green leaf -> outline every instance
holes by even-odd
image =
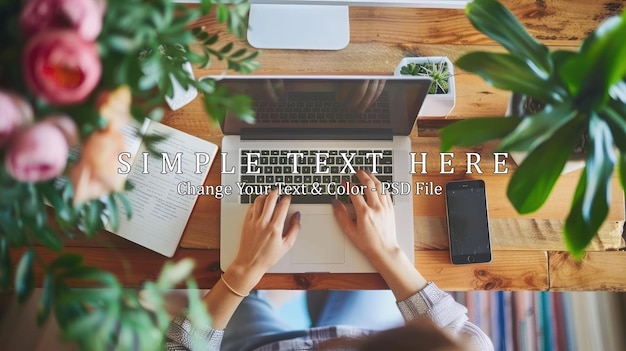
[[[64,246],[61,240],[57,237],[57,233],[52,230],[46,226],[45,227],[37,228],[36,227],[32,228],[32,232],[37,240],[42,244],[48,248],[52,250],[57,252],[62,250]]]
[[[69,204],[65,202],[57,190],[55,189],[53,184],[49,183],[43,183],[38,189],[43,193],[54,209],[55,213],[59,219],[68,223],[73,222],[74,218],[73,210]]]
[[[206,45],[212,45],[216,43],[219,38],[218,34],[212,34],[208,39],[204,40],[203,44]]]
[[[620,183],[623,189],[626,191],[626,152],[620,152],[619,163],[619,175]]]
[[[600,118],[596,115],[592,115],[589,126],[590,149],[586,161],[587,185],[582,208],[583,219],[591,224],[592,228],[596,231],[602,223],[608,212],[610,193],[610,180],[616,160],[615,154],[613,148],[613,140],[610,128],[605,121]]]
[[[162,108],[155,108],[149,113],[148,118],[154,121],[160,122],[163,118],[165,114],[165,110]]]
[[[570,157],[575,146],[578,142],[582,127],[582,120],[574,119],[564,126],[549,139],[545,141],[528,154],[526,158],[512,176],[507,189],[508,198],[519,213],[524,214],[532,212],[541,207],[549,195],[565,164]]]
[[[252,101],[250,97],[246,95],[242,94],[238,94],[230,96],[228,104],[230,111],[244,121],[254,120],[254,112],[252,108]]]
[[[156,285],[158,288],[164,290],[173,288],[176,285],[180,283],[189,277],[194,267],[194,260],[187,258],[185,258],[176,263],[166,262],[163,268]]]
[[[614,142],[617,146],[622,152],[626,152],[626,120],[616,111],[609,105],[603,112],[601,116],[608,124],[612,133]]]
[[[32,292],[34,288],[34,282],[33,261],[34,253],[32,249],[28,249],[22,256],[18,264],[16,269],[15,284],[15,288],[18,298],[19,303],[24,303],[28,299]]]
[[[118,230],[119,224],[119,212],[117,204],[114,196],[115,195],[111,194],[104,197],[106,208],[106,213],[109,220],[109,223],[114,232]]]
[[[503,139],[497,149],[511,151],[530,151],[549,138],[564,125],[573,119],[578,114],[569,101],[555,106],[550,105],[546,105],[542,111],[532,116],[523,117],[521,121],[515,129],[507,137]]]
[[[462,69],[479,75],[487,82],[497,88],[511,91],[530,96],[544,103],[553,103],[562,100],[561,96],[551,88],[548,77],[533,69],[525,62],[521,59],[513,55],[496,53],[480,52],[473,52],[465,55],[456,61],[456,65]]]
[[[39,304],[37,314],[37,320],[38,326],[42,326],[47,320],[51,310],[52,301],[53,297],[54,285],[54,281],[52,276],[49,272],[44,276],[43,285],[42,295]]]
[[[513,131],[521,120],[517,118],[509,118],[495,117],[493,118],[475,118],[463,120],[454,123],[441,129],[439,134],[441,141],[441,151],[448,151],[454,146],[467,147],[483,143],[490,140],[503,138],[509,133]]]
[[[220,53],[226,54],[227,53],[231,51],[233,47],[234,46],[232,42],[226,44],[220,49]]]
[[[128,37],[112,35],[106,38],[108,45],[114,50],[118,52],[126,54],[127,53],[132,53],[138,49],[137,42],[133,39],[128,38]]]
[[[11,264],[9,252],[9,245],[8,240],[3,234],[0,238],[0,290],[6,290],[10,287],[11,271]]]
[[[189,310],[189,319],[192,325],[195,330],[208,330],[211,324],[211,319],[207,312],[206,308],[202,300],[199,296],[197,284],[193,279],[187,279],[187,286],[189,305],[188,312]],[[200,350],[205,343],[198,337],[202,333],[195,333],[190,340],[193,350]]]
[[[203,15],[207,15],[211,10],[213,6],[213,1],[211,0],[201,0],[201,7],[202,13]]]
[[[247,51],[245,48],[243,48],[238,50],[229,56],[231,57],[229,58],[237,58],[244,55]]]
[[[100,229],[102,229],[102,223],[100,217],[101,212],[102,208],[101,204],[99,200],[95,200],[88,202],[85,206],[84,216],[83,216],[85,232],[88,236],[92,236]]]
[[[229,13],[228,9],[225,5],[221,4],[217,4],[217,15],[216,17],[219,23],[223,23],[227,21],[228,19]]]
[[[616,160],[613,148],[613,141],[610,129],[607,123],[596,115],[592,115],[589,125],[590,149],[587,156],[585,172],[581,177],[575,193],[572,207],[565,223],[565,242],[568,250],[575,258],[581,258],[585,248],[596,234],[598,230],[608,215],[611,192],[611,184],[610,180]]]
[[[622,104],[626,104],[626,80],[623,80],[619,82],[612,86],[609,93],[612,99],[611,103],[617,102],[621,102],[622,106],[625,106]]]
[[[133,206],[130,202],[130,201],[126,195],[121,193],[114,194],[121,203],[124,208],[124,212],[126,213],[126,219],[131,219],[133,215]],[[130,182],[127,182],[128,186],[132,186]]]
[[[199,90],[206,94],[210,94],[214,92],[215,90],[215,81],[212,79],[202,79],[195,81],[194,86]]]
[[[552,68],[549,59],[549,51],[547,47],[535,40],[509,10],[496,0],[475,0],[468,3],[466,10],[466,15],[474,27],[499,43],[515,56],[523,59],[530,65],[534,66],[541,71],[547,73],[551,72]]]
[[[93,331],[98,329],[105,317],[104,311],[101,309],[93,309],[87,314],[74,319],[70,320],[67,326],[63,330],[63,334],[68,338],[74,340],[79,339],[84,341],[86,335],[92,335]],[[103,347],[104,345],[99,346]]]
[[[574,96],[584,97],[589,100],[588,105],[602,104],[608,100],[610,87],[622,80],[626,75],[626,45],[624,45],[624,33],[626,33],[626,14],[621,16],[614,16],[603,22],[582,44],[578,55],[564,63],[558,72],[561,78],[568,86]]]
[[[74,253],[67,253],[58,257],[49,265],[48,270],[53,271],[59,269],[69,269],[77,267],[81,265],[83,259],[82,255]]]

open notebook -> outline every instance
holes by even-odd
[[[154,149],[168,154],[170,162],[174,162],[177,153],[180,153],[180,163],[182,172],[178,173],[175,167],[173,171],[166,168],[166,173],[162,173],[163,163],[161,154],[152,153],[148,156],[144,156],[148,151],[137,133],[138,127],[129,124],[124,130],[127,150],[131,153],[130,168],[127,180],[135,187],[126,194],[132,205],[133,212],[130,220],[126,218],[126,213],[120,208],[120,221],[117,232],[108,227],[106,229],[120,236],[168,257],[173,256],[197,199],[197,195],[180,195],[177,186],[182,182],[199,186],[203,185],[218,149],[217,145],[159,123],[147,119],[139,129],[142,134],[149,135],[158,134],[167,135],[166,139],[155,145]],[[196,157],[201,161],[200,172],[196,173]],[[125,169],[124,165],[120,164],[120,169]],[[201,152],[202,156],[195,156]]]

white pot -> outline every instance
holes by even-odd
[[[443,61],[447,62],[451,76],[449,80],[449,88],[447,94],[428,94],[419,112],[418,116],[438,117],[445,117],[451,112],[455,105],[456,100],[454,72],[454,67],[451,61],[447,57],[435,56],[431,56],[427,57],[404,57],[395,68],[394,75],[402,75],[400,72],[402,67],[410,63],[426,63],[430,62],[435,63],[439,63]]]

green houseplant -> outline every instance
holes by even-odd
[[[626,13],[607,19],[583,41],[577,52],[556,50],[552,51],[534,39],[508,9],[495,0],[475,0],[466,7],[466,15],[477,29],[503,46],[509,53],[474,52],[466,54],[456,62],[457,66],[469,72],[476,73],[495,87],[528,96],[543,104],[543,110],[523,118],[482,118],[460,121],[441,130],[442,150],[448,150],[453,146],[470,146],[494,139],[502,139],[497,149],[504,151],[523,151],[528,155],[512,176],[506,194],[518,213],[530,213],[541,207],[550,193],[572,151],[582,138],[587,140],[585,151],[585,166],[578,183],[564,229],[564,241],[569,252],[576,258],[581,258],[586,247],[606,218],[609,210],[610,182],[614,169],[618,166],[622,188],[626,185],[626,59],[626,48],[623,37],[626,32]]]
[[[403,75],[426,76],[433,78],[433,83],[429,89],[428,94],[446,94],[449,89],[449,85],[448,81],[451,76],[449,67],[446,61],[439,62],[426,62],[422,63],[414,62],[410,62],[402,66],[399,73]]]
[[[218,1],[204,0],[192,7],[165,0],[31,0],[27,1],[0,1],[0,170],[0,290],[12,289],[20,302],[28,301],[34,288],[36,270],[43,278],[37,320],[41,325],[53,317],[59,323],[64,340],[73,341],[83,350],[154,350],[163,348],[169,317],[166,311],[164,293],[184,282],[190,289],[190,318],[200,329],[208,323],[206,311],[194,290],[196,284],[191,276],[193,262],[187,259],[165,265],[158,279],[143,283],[141,298],[137,290],[125,288],[113,274],[85,264],[82,256],[66,250],[63,239],[72,238],[80,232],[91,238],[102,231],[105,221],[117,228],[120,207],[132,214],[132,205],[123,192],[133,186],[119,177],[117,157],[124,150],[124,137],[119,128],[132,120],[161,119],[165,96],[172,97],[174,82],[185,88],[192,86],[200,92],[208,114],[217,121],[230,109],[243,118],[251,118],[250,99],[216,87],[213,79],[195,80],[182,68],[185,62],[204,68],[216,60],[224,60],[232,70],[247,74],[257,67],[257,52],[218,41],[219,28],[200,28],[195,23],[200,17],[211,13],[235,35],[242,37],[247,25],[248,2],[239,0],[224,4]],[[143,136],[146,143],[155,143],[160,139]]]
[[[394,75],[407,75],[428,76],[433,79],[433,83],[430,88],[426,98],[419,113],[420,116],[439,117],[444,117],[448,115],[454,107],[456,100],[456,88],[454,76],[454,64],[446,57],[436,56],[430,57],[406,57],[401,60],[394,70]]]

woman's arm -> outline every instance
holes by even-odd
[[[288,226],[285,230],[284,225],[291,199],[287,195],[278,202],[278,190],[273,190],[267,195],[258,197],[249,208],[244,221],[238,254],[232,264],[226,270],[221,278],[203,299],[211,317],[212,329],[200,332],[207,336],[206,345],[213,345],[209,350],[218,349],[221,342],[222,332],[230,320],[233,314],[243,299],[258,283],[264,274],[293,246],[300,229],[300,215],[298,211],[291,218]],[[174,343],[188,348],[190,332],[188,322],[185,318],[176,318],[168,332],[168,338]],[[176,345],[167,345],[171,349],[175,349]]]
[[[392,200],[389,194],[382,195],[382,184],[370,172],[358,171],[357,176],[363,185],[367,186],[365,199],[360,195],[350,195],[356,214],[355,221],[351,218],[345,205],[337,201],[333,203],[335,215],[342,229],[354,244],[368,259],[381,275],[392,291],[398,302],[398,306],[406,320],[410,320],[425,317],[431,319],[439,326],[457,334],[469,337],[471,344],[477,345],[482,350],[493,350],[490,339],[478,328],[469,322],[466,314],[467,309],[458,303],[448,294],[438,289],[433,283],[429,284],[399,247],[396,237],[395,219]]]
[[[359,170],[356,175],[363,185],[368,186],[365,190],[366,196],[356,195],[350,195],[351,200],[356,214],[356,221],[351,218],[345,205],[337,200],[333,202],[334,211],[339,224],[344,232],[354,244],[368,259],[381,275],[399,301],[408,298],[426,286],[427,282],[416,269],[400,248],[397,242],[393,204],[389,193],[382,195],[382,183],[370,173]]]
[[[300,228],[300,214],[296,213],[292,216],[288,228],[284,232],[284,225],[290,203],[290,196],[285,196],[278,202],[278,190],[273,190],[266,196],[259,196],[250,207],[245,217],[238,254],[233,262],[224,273],[222,278],[204,298],[215,329],[224,329],[243,297],[238,295],[247,295],[257,284],[265,273],[293,246]]]

